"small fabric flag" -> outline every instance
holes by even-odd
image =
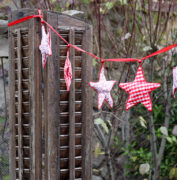
[[[64,71],[64,77],[67,87],[67,91],[70,91],[70,87],[72,79],[72,68],[71,63],[69,59],[69,45],[67,48],[67,58],[65,62]]]
[[[173,96],[175,99],[175,94],[177,90],[177,67],[176,67],[174,68],[173,69]]]
[[[113,100],[111,95],[110,92],[115,84],[117,82],[114,80],[110,81],[106,81],[106,79],[104,73],[105,69],[103,64],[99,75],[99,81],[97,82],[91,82],[89,83],[90,87],[94,89],[98,94],[98,109],[100,109],[101,108],[104,101],[104,99],[111,108],[113,107]]]
[[[139,103],[143,104],[149,111],[152,111],[152,104],[150,96],[150,92],[151,92],[162,85],[158,84],[160,83],[152,83],[146,82],[143,72],[143,70],[141,66],[139,66],[136,75],[135,80],[132,82],[124,83],[120,83],[120,85],[119,86],[129,94],[129,97],[126,103],[126,110],[127,110]]]
[[[47,34],[44,26],[43,24],[42,26],[42,38],[41,43],[39,47],[40,50],[42,55],[42,62],[43,68],[45,67],[47,56],[51,56],[52,54],[51,45],[51,41],[50,28],[48,33]]]

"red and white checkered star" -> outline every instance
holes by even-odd
[[[99,81],[97,82],[91,82],[89,83],[90,87],[94,89],[98,94],[98,109],[100,109],[101,108],[104,101],[104,99],[111,108],[113,107],[113,100],[111,95],[110,92],[113,86],[115,85],[116,81],[114,80],[110,81],[106,81],[106,79],[104,75],[104,65],[103,65],[100,72],[99,77]]]
[[[175,94],[177,91],[177,67],[176,67],[174,68],[173,69],[173,96],[175,99]]]
[[[152,111],[152,104],[150,96],[150,92],[151,92],[162,85],[158,84],[160,83],[152,83],[146,82],[143,72],[143,70],[141,66],[139,66],[136,75],[135,80],[132,82],[124,83],[120,83],[119,86],[129,94],[129,97],[126,103],[126,110],[130,109],[130,108],[139,103],[143,104],[149,111]]]
[[[51,56],[52,55],[51,44],[50,30],[50,28],[48,33],[46,33],[44,25],[42,25],[42,38],[41,43],[39,47],[40,50],[42,55],[42,63],[43,67],[45,67],[47,56]]]

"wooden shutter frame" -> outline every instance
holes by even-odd
[[[29,46],[29,62],[31,59],[31,63],[29,69],[29,83],[31,83],[29,88],[30,98],[29,104],[31,105],[30,110],[30,143],[29,147],[31,152],[30,153],[30,180],[37,179],[42,179],[42,170],[41,166],[42,158],[41,149],[42,129],[41,124],[42,126],[42,118],[41,85],[41,73],[39,73],[41,68],[41,61],[35,61],[42,59],[39,51],[38,46],[40,42],[40,30],[41,32],[40,23],[40,19],[34,18],[25,22],[17,24],[13,26],[9,27],[9,33],[8,31],[9,37],[9,88],[10,94],[9,109],[10,131],[10,158],[9,156],[10,164],[10,179],[12,180],[17,179],[16,174],[16,169],[17,167],[15,158],[16,156],[15,134],[16,136],[15,127],[15,98],[14,100],[15,94],[15,58],[13,54],[14,52],[13,47],[14,49],[14,42],[12,42],[13,38],[12,34],[15,29],[21,31],[25,26],[28,30],[28,38]],[[9,16],[9,23],[21,18],[38,13],[37,10],[26,9],[17,10],[12,12]],[[19,155],[20,159],[23,158],[23,154]],[[23,180],[23,174],[21,178]],[[19,74],[23,72],[19,72]],[[21,89],[20,84],[19,87]],[[20,110],[20,104],[19,107]],[[21,59],[23,58],[18,58]],[[22,122],[23,124],[23,119]],[[23,170],[24,172],[24,167]]]
[[[83,124],[82,131],[82,178],[80,179],[87,180],[92,180],[92,118],[92,92],[89,86],[89,81],[91,81],[92,75],[92,61],[90,56],[86,54],[82,53],[82,102],[82,126]],[[48,133],[46,130],[46,141],[48,145],[46,145],[46,160],[49,164],[53,162],[53,166],[51,166],[46,170],[46,174],[48,178],[55,179],[60,179],[60,169],[59,165],[60,159],[60,151],[59,151],[60,142],[59,138],[60,132],[60,127],[57,126],[60,122],[60,115],[53,113],[52,107],[45,100],[45,106],[47,110],[45,114],[46,118],[45,117],[46,126],[48,126]],[[71,31],[70,36],[75,29],[84,31],[83,37],[82,48],[92,53],[92,38],[93,34],[92,30],[92,26],[88,24],[83,21],[77,19],[60,13],[47,12],[47,21],[56,29],[63,29]],[[59,83],[60,75],[60,70],[54,73],[47,68],[52,66],[54,67],[56,62],[60,55],[58,50],[57,59],[51,56],[48,60],[45,71],[45,83],[48,88],[46,89],[45,98],[49,100],[49,98],[53,95],[52,100],[49,101],[53,101],[60,98],[60,93],[59,95],[60,88],[60,81]],[[75,110],[74,104],[70,103],[69,105],[70,119],[69,134],[70,139],[69,143],[70,145],[69,154],[70,160],[69,158],[70,180],[75,179],[75,172],[71,170],[74,168],[73,155],[74,157],[73,147],[75,138],[73,138],[74,130],[71,126],[75,120],[71,117],[74,117],[73,110]],[[51,148],[49,144],[49,139],[53,141],[52,144],[53,144],[52,148],[56,156],[48,156],[49,153],[47,148]],[[75,99],[74,94],[72,94],[73,90],[75,89],[72,81],[69,98],[72,103]],[[72,66],[74,72],[74,66],[72,58],[73,54],[75,50],[72,48],[70,48],[70,58]],[[49,81],[56,81],[55,90],[53,88],[49,90]],[[58,108],[59,110],[60,106],[56,101],[54,109]],[[56,27],[57,23],[51,20],[55,19],[53,18],[58,19],[58,27]],[[55,48],[52,40],[52,52]],[[53,114],[51,119],[49,118],[49,114]],[[58,144],[56,144],[54,140],[56,137]],[[52,173],[57,172],[58,177]],[[59,43],[59,37],[57,37],[57,43]],[[52,132],[50,135],[49,132],[52,128]],[[72,44],[75,42],[71,41],[69,42]],[[54,148],[58,149],[58,150],[54,150]],[[59,63],[57,66],[59,67]],[[59,114],[58,109],[57,112]]]

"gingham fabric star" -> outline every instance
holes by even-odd
[[[177,67],[176,67],[174,68],[173,69],[173,96],[175,99],[175,94],[177,91]]]
[[[124,83],[120,83],[119,86],[129,94],[129,97],[126,103],[126,110],[130,109],[133,106],[139,103],[143,104],[149,111],[152,111],[152,104],[150,96],[150,92],[151,92],[162,85],[158,84],[160,83],[152,83],[146,82],[143,72],[143,70],[141,66],[139,66],[136,75],[135,80],[132,82]]]
[[[51,44],[50,30],[49,28],[49,32],[47,33],[46,33],[44,25],[42,25],[42,38],[41,43],[39,47],[40,50],[42,55],[42,62],[43,68],[45,67],[47,56],[51,56],[52,55]]]
[[[69,59],[69,48],[68,46],[67,54],[67,58],[65,62],[64,71],[64,77],[67,87],[67,91],[71,90],[70,89],[70,87],[72,79],[72,68],[71,63]]]
[[[99,77],[99,81],[97,82],[91,82],[89,83],[90,87],[94,89],[98,94],[98,109],[100,109],[101,108],[104,101],[104,99],[111,108],[113,107],[113,100],[111,96],[110,92],[113,86],[115,85],[116,81],[112,80],[113,81],[106,81],[106,79],[104,75],[104,65],[103,65],[100,72]]]

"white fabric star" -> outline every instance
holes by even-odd
[[[101,108],[104,101],[104,99],[111,108],[113,107],[113,100],[111,95],[110,92],[113,86],[115,85],[116,81],[114,80],[110,81],[106,81],[106,79],[104,75],[104,65],[103,65],[100,72],[99,77],[99,81],[97,82],[91,82],[89,83],[90,87],[94,89],[98,94],[98,109],[100,109]]]
[[[42,38],[41,43],[39,47],[40,50],[42,55],[42,63],[43,67],[45,67],[46,61],[47,56],[51,56],[52,55],[51,44],[50,30],[50,28],[48,33],[46,33],[44,25],[42,25]]]
[[[173,96],[175,99],[175,94],[177,91],[177,67],[176,67],[174,68],[173,69]]]

